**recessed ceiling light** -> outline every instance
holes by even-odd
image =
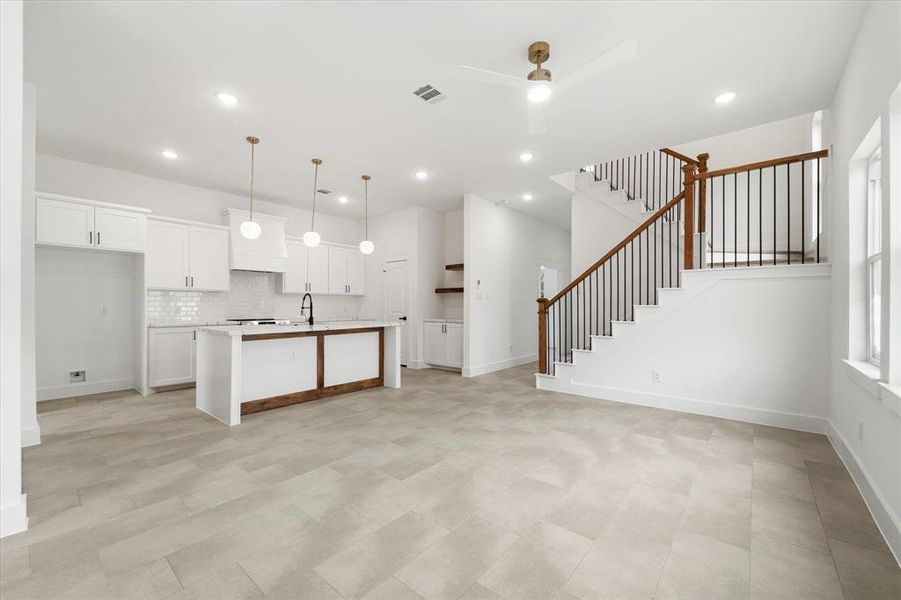
[[[532,160],[533,159],[533,155],[532,154],[528,152],[524,152],[519,157],[522,162],[528,162]]]
[[[337,199],[339,203],[343,204],[347,204],[349,202],[349,198],[346,196],[339,196]]]
[[[229,93],[225,92],[220,92],[216,94],[216,98],[224,105],[228,106],[232,106],[237,105],[238,101],[237,97]]]
[[[719,105],[727,104],[733,101],[736,97],[737,93],[733,91],[727,91],[715,96],[714,101],[715,104],[721,104]]]
[[[534,198],[533,197],[530,193],[525,193],[522,195],[522,199],[525,201],[530,201]]]
[[[421,171],[417,171],[415,175],[417,179],[423,180],[427,178],[428,178],[428,173],[423,170],[419,170]]]
[[[178,158],[179,154],[173,150],[165,149],[160,152],[161,156],[165,158],[170,160],[174,160]]]

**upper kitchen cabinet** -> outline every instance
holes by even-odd
[[[328,289],[330,294],[353,295],[363,295],[365,291],[364,262],[363,257],[356,248],[331,245],[328,248]]]
[[[168,289],[177,290],[190,289],[200,291],[225,291],[229,290],[230,274],[228,261],[229,243],[229,232],[227,227],[194,223],[184,221],[151,217],[148,224],[146,264],[146,287],[150,289]]]
[[[294,293],[301,294],[305,293],[324,294],[330,293],[328,288],[329,274],[329,251],[327,246],[322,245],[312,248],[306,247],[300,238],[286,238],[288,254],[287,268],[282,277],[282,293]]]
[[[36,243],[40,244],[141,253],[145,251],[146,216],[149,210],[39,192],[36,197]]]

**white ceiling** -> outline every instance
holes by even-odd
[[[380,213],[415,204],[447,211],[459,207],[463,192],[471,192],[569,228],[568,194],[547,177],[602,159],[696,139],[822,108],[829,103],[865,6],[859,2],[580,3],[558,2],[277,3],[273,2],[29,2],[26,7],[26,79],[39,86],[38,151],[244,195],[247,191],[249,150],[243,136],[258,135],[255,189],[261,197],[308,207],[312,184],[311,157],[324,159],[319,184],[337,192],[324,204],[329,213],[361,217],[359,174],[371,173],[371,212]],[[638,39],[638,59],[551,99],[547,107],[548,134],[529,137],[525,97],[521,90],[468,81],[455,76],[455,65],[466,64],[523,76],[531,68],[525,57],[527,44],[540,38],[551,43],[551,59],[546,65],[558,78],[630,36]],[[447,94],[442,102],[428,106],[411,93],[428,82]],[[727,108],[712,105],[712,96],[727,88],[739,91],[739,98]],[[241,103],[230,110],[219,105],[213,94],[222,90],[237,94]],[[182,157],[172,163],[159,157],[161,148],[175,148]],[[337,205],[338,192],[354,196],[352,205]],[[526,149],[535,155],[526,166],[517,157]],[[424,182],[412,176],[421,167],[432,175]],[[519,199],[524,190],[535,196],[529,204]]]

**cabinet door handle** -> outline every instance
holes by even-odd
[[[89,231],[89,245],[93,245],[93,231]]]
[[[194,330],[193,333],[193,340],[196,341],[196,330]]]
[[[189,279],[187,275],[185,277],[185,287],[189,287]]]
[[[194,287],[194,278],[192,275],[190,278],[190,286],[193,287]]]
[[[101,234],[98,230],[97,235],[97,245],[100,246],[101,244]]]

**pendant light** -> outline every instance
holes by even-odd
[[[253,192],[254,170],[254,151],[255,145],[259,143],[259,138],[252,136],[247,136],[246,140],[251,146],[251,159],[250,182],[250,211],[249,220],[242,222],[240,226],[240,231],[243,237],[250,240],[258,239],[261,234],[261,226],[253,220]]]
[[[317,195],[318,179],[318,173],[319,167],[322,163],[322,159],[315,158],[311,160],[314,165],[314,177],[313,194],[312,198],[313,202],[312,206],[311,225],[310,230],[304,233],[303,238],[304,245],[308,247],[317,247],[321,241],[321,236],[316,232],[315,227],[316,193]]]
[[[360,242],[359,249],[363,255],[371,255],[375,248],[374,243],[369,240],[368,233],[368,184],[371,178],[369,175],[362,175],[362,179],[364,182],[365,206],[365,233],[364,240]]]

